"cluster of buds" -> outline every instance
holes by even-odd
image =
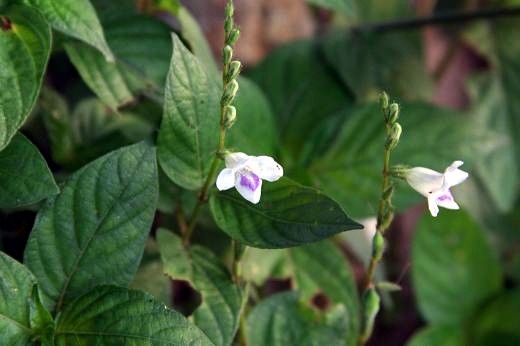
[[[221,99],[222,117],[221,126],[228,130],[233,125],[236,119],[236,108],[232,105],[238,91],[239,87],[237,79],[242,67],[240,61],[233,60],[233,46],[237,41],[240,35],[240,31],[234,23],[233,14],[234,16],[234,10],[233,1],[229,0],[226,6],[225,33],[225,45],[222,52],[223,74],[223,83],[224,91]]]

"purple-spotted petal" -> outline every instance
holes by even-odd
[[[252,203],[256,204],[260,201],[262,181],[259,176],[252,172],[248,171],[241,171],[236,173],[235,178],[235,187],[241,196]]]
[[[443,190],[443,191],[435,196],[435,201],[438,206],[443,207],[448,209],[452,209],[456,210],[460,208],[459,207],[458,205],[455,201],[453,196],[449,190]]]

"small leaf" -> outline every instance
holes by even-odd
[[[321,296],[326,303],[322,308],[326,309],[335,304],[343,304],[346,309],[346,316],[348,331],[347,345],[356,345],[360,324],[359,318],[360,312],[360,306],[355,278],[348,262],[340,250],[329,241],[323,241],[318,243],[301,246],[289,250],[290,256],[292,260],[298,289],[302,292],[302,298],[309,301]]]
[[[486,239],[480,228],[464,212],[458,211],[444,214],[435,219],[426,214],[420,221],[412,246],[412,278],[420,311],[427,320],[433,323],[453,325],[463,321],[479,308],[477,307],[502,288],[502,275],[497,256]]]
[[[16,5],[1,9],[0,16],[5,16],[11,23],[11,28],[7,30],[0,30],[0,68],[1,72],[0,85],[0,151],[7,145],[29,115],[38,96],[51,48],[51,31],[47,21],[36,11],[26,6]]]
[[[173,279],[187,280],[192,283],[195,289],[199,291],[202,296],[202,302],[193,315],[193,321],[208,337],[216,345],[230,345],[238,329],[243,301],[242,294],[238,287],[232,282],[231,277],[227,269],[214,254],[207,249],[200,246],[195,246],[185,249],[180,238],[171,232],[161,228],[158,233],[157,238],[164,266],[164,272]]]
[[[59,312],[65,304],[97,285],[104,284],[114,284],[127,287],[133,277],[139,264],[154,215],[158,195],[157,170],[154,149],[142,143],[112,152],[89,164],[71,176],[64,185],[60,194],[47,202],[39,212],[25,251],[25,262],[38,279],[43,297],[45,306]]]
[[[217,147],[219,127],[219,96],[220,90],[217,83],[206,72],[201,64],[184,46],[177,36],[173,34],[173,55],[166,85],[165,95],[164,114],[158,138],[158,158],[162,168],[171,180],[182,187],[193,190],[201,187],[207,175]]]
[[[45,160],[34,145],[21,134],[17,134],[6,148],[0,152],[0,208],[13,208],[33,204],[59,192],[58,188],[54,180],[52,173],[49,169]]]
[[[286,178],[282,178],[277,182],[264,184],[260,204],[254,205],[244,200],[235,190],[213,193],[210,199],[210,206],[212,214],[218,226],[231,237],[240,241],[247,245],[262,248],[280,248],[296,246],[321,240],[344,231],[363,228],[362,226],[350,219],[336,202],[314,189],[302,186]]]
[[[214,346],[200,330],[179,313],[169,309],[146,293],[112,286],[99,286],[77,299],[64,310],[58,318],[55,339],[57,345],[81,344],[90,345],[140,345],[144,344],[155,345],[194,346]]]
[[[106,42],[102,28],[94,8],[89,0],[62,0],[58,1],[52,0],[22,0],[26,3],[35,7],[41,11],[55,29],[85,42],[96,48],[104,54],[107,60],[112,61],[114,60],[112,53]]]
[[[36,285],[33,288],[32,295],[30,299],[30,325],[34,332],[38,337],[43,345],[54,345],[54,322],[53,318],[51,314],[43,305],[40,298],[39,291]]]
[[[27,345],[33,336],[33,332],[30,326],[29,303],[33,288],[36,284],[36,280],[27,268],[4,253],[0,251],[0,293],[0,332],[0,344],[5,345]]]
[[[278,346],[295,345],[304,346],[319,345],[336,346],[345,345],[346,332],[345,328],[346,324],[344,307],[340,306],[327,314],[312,310],[300,303],[298,295],[294,292],[276,294],[260,302],[251,312],[247,320],[246,331],[249,346]]]
[[[407,346],[424,346],[429,345],[456,346],[462,346],[466,345],[464,339],[462,332],[462,328],[458,326],[430,326],[420,330],[408,341]]]

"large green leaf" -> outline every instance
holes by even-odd
[[[41,11],[55,29],[85,42],[96,48],[104,54],[107,60],[113,60],[114,58],[110,49],[106,42],[101,24],[93,7],[89,0],[62,0],[58,1],[52,0],[22,0],[26,3],[35,7]]]
[[[338,248],[333,245],[330,241],[324,241],[319,243],[306,245],[288,250],[292,259],[298,288],[302,293],[302,298],[309,301],[316,297],[321,296],[329,305],[336,304],[343,304],[346,308],[348,325],[347,336],[347,345],[356,345],[360,324],[359,317],[360,313],[358,295],[355,278],[353,273],[345,257]]]
[[[201,187],[207,175],[217,147],[219,128],[219,88],[213,77],[209,76],[196,57],[191,54],[174,33],[173,38],[173,55],[166,85],[165,96],[164,113],[158,139],[158,158],[162,168],[172,181],[184,188],[195,189]]]
[[[295,246],[318,241],[344,231],[363,228],[362,226],[350,219],[339,205],[333,200],[314,189],[302,186],[286,178],[282,178],[277,182],[264,184],[262,198],[259,204],[254,205],[245,200],[234,190],[215,193],[211,195],[210,200],[211,211],[218,226],[231,237],[240,241],[247,245],[260,248],[282,248]]]
[[[419,307],[424,317],[429,321],[433,323],[454,325],[463,321],[476,311],[479,306],[500,289],[502,284],[502,275],[500,266],[497,256],[486,239],[481,229],[462,211],[444,213],[437,220],[425,215],[420,221],[417,232],[412,244],[412,277]]]
[[[51,43],[51,31],[47,22],[37,11],[25,6],[18,5],[9,7],[0,12],[0,16],[4,16],[11,22],[11,28],[6,30],[0,29],[0,151],[6,146],[27,118],[37,98],[49,56]]]
[[[33,287],[37,282],[29,270],[24,266],[2,252],[0,252],[0,344],[5,345],[27,345],[33,336],[33,332],[30,326],[30,300]]]
[[[162,304],[154,300],[153,297],[143,292],[110,286],[101,286],[80,297],[67,307],[58,318],[55,337],[56,345],[82,344],[87,345],[161,345],[190,346],[214,346],[201,331],[178,312],[168,309]]]
[[[314,185],[338,201],[344,208],[357,217],[366,217],[374,214],[381,191],[381,174],[385,136],[382,115],[378,106],[370,105],[355,108],[351,110],[339,133],[326,153],[309,168]],[[469,119],[465,119],[457,113],[422,103],[402,103],[400,121],[404,132],[392,157],[392,164],[429,167],[438,171],[442,171],[455,160],[463,160],[466,164],[463,169],[471,171],[473,166],[479,163],[484,164],[492,155],[503,150],[505,143],[501,135]],[[395,206],[399,210],[409,207],[423,199],[420,195],[404,184],[399,186],[394,198]]]
[[[47,202],[39,212],[25,252],[25,262],[37,278],[44,296],[44,304],[58,312],[71,300],[86,292],[94,286],[102,284],[112,284],[126,286],[130,283],[138,267],[156,207],[158,191],[157,172],[154,149],[142,143],[112,152],[89,164],[71,176],[64,185],[60,194]]]
[[[35,203],[51,195],[58,193],[58,188],[54,180],[53,176],[46,163],[45,160],[34,145],[22,135],[18,134],[13,139],[7,147],[0,154],[0,207],[5,208],[11,208],[18,207]]]
[[[227,133],[228,147],[238,151],[247,153],[251,155],[273,155],[275,151],[277,142],[277,131],[275,121],[268,101],[262,91],[251,81],[245,78],[240,78],[239,82],[240,86],[240,90],[237,96],[235,103],[237,111],[237,121]]]
[[[345,311],[343,307],[339,306],[326,314],[319,311],[313,310],[300,303],[298,295],[293,292],[275,294],[264,300],[255,307],[247,319],[246,330],[248,345],[255,346],[276,346],[297,345],[301,346],[322,345],[333,346],[345,345],[346,328]]]
[[[193,321],[208,337],[216,345],[230,345],[238,329],[243,299],[239,288],[232,282],[231,277],[227,269],[214,254],[207,249],[199,246],[195,246],[185,249],[180,238],[169,230],[161,229],[157,235],[157,242],[159,246],[164,266],[165,273],[173,279],[186,280],[192,283],[195,289],[199,291],[202,297],[202,302],[193,315]]]
[[[518,313],[520,310],[520,291],[517,289],[512,291],[504,292],[488,304],[480,311],[471,325],[472,345],[483,346],[491,345],[496,346],[501,346],[516,345],[520,344],[520,321],[518,318]]]
[[[422,329],[413,336],[409,342],[408,340],[407,346],[435,346],[439,345],[446,346],[464,346],[464,340],[461,328],[460,326],[430,326]]]
[[[144,92],[153,96],[162,95],[169,64],[171,52],[171,46],[170,29],[164,24],[150,17],[138,14],[129,9],[109,8],[101,12],[101,19],[104,26],[107,39],[115,55],[115,62],[108,62],[102,54],[87,45],[80,43],[67,43],[65,47],[68,55],[86,83],[100,98],[104,102],[114,110],[134,100],[136,94]]]

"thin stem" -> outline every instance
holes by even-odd
[[[458,11],[449,13],[439,14],[428,17],[412,18],[393,21],[388,21],[368,23],[350,28],[354,31],[363,32],[385,31],[408,29],[430,26],[453,24],[472,21],[483,19],[490,19],[504,17],[515,16],[520,15],[520,7],[512,7],[487,9],[472,11]]]

